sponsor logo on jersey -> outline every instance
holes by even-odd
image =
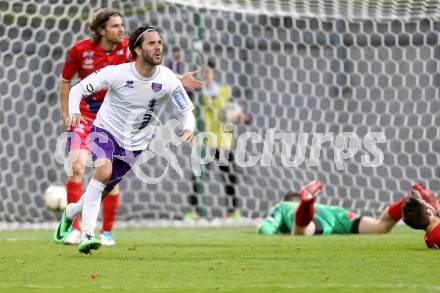
[[[93,69],[94,67],[93,68],[94,60],[91,58],[87,58],[85,59],[84,59],[82,67],[85,69]]]
[[[173,92],[173,97],[176,103],[180,110],[184,110],[188,105],[187,101],[186,100],[183,92],[181,88],[179,87],[177,87]]]
[[[84,59],[84,65],[88,65],[93,64],[93,59],[91,58],[86,58],[88,59]]]
[[[157,92],[161,90],[162,88],[162,84],[153,82],[151,86],[151,87],[153,91],[153,92]]]
[[[130,88],[134,88],[134,81],[132,80],[127,80],[124,86],[125,87]]]
[[[116,55],[120,56],[123,55],[124,55],[124,51],[125,50],[121,49],[116,51]]]
[[[85,58],[89,57],[93,57],[93,51],[87,51],[83,53],[83,57]]]

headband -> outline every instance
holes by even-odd
[[[134,46],[135,48],[139,40],[145,33],[155,31],[157,30],[153,28],[149,28],[147,29],[139,35],[134,44]]]

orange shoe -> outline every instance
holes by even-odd
[[[318,191],[322,190],[322,182],[318,180],[314,180],[316,181],[313,181],[304,187],[303,188],[300,193],[301,195],[301,201],[308,201],[313,200],[316,198],[317,194]]]

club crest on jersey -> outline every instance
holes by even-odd
[[[125,87],[130,88],[134,88],[134,81],[132,80],[127,80],[124,86]]]
[[[158,83],[154,83],[154,81],[151,86],[151,87],[153,91],[153,92],[157,92],[161,90],[162,88],[162,84]]]
[[[89,57],[93,57],[93,51],[87,51],[83,53],[83,57],[85,58]]]

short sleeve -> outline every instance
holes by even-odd
[[[77,47],[73,46],[69,52],[66,60],[64,64],[63,70],[61,76],[62,79],[67,80],[71,80],[76,73],[77,73],[80,67],[81,62],[80,57],[81,57]]]
[[[116,66],[109,65],[102,69],[96,71],[88,76],[79,83],[82,89],[82,94],[85,96],[89,96],[95,93],[104,88],[111,88],[114,80],[117,78],[118,70],[114,70]]]

